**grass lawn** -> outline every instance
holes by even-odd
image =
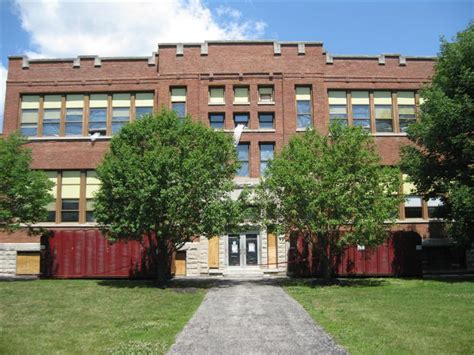
[[[286,286],[287,292],[296,299],[322,327],[353,354],[400,354],[405,353],[428,354],[474,354],[474,279],[466,280],[366,279],[345,280],[341,279],[339,285],[324,286],[301,281]]]
[[[172,345],[177,334],[192,316],[203,299],[205,290],[195,288],[159,289],[152,286],[150,282],[115,280],[106,281],[94,280],[38,280],[28,281],[0,282],[0,353],[14,354],[95,353],[163,353]]]

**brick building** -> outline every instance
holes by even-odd
[[[408,142],[404,131],[409,123],[415,120],[420,99],[417,90],[429,81],[434,65],[433,58],[403,56],[396,54],[373,56],[329,55],[320,42],[215,41],[198,44],[162,44],[148,57],[115,57],[80,56],[76,58],[30,60],[21,56],[10,56],[4,120],[4,136],[19,129],[27,136],[33,153],[33,168],[45,170],[56,185],[53,193],[58,201],[48,206],[49,218],[41,225],[59,233],[87,234],[94,230],[92,195],[99,185],[93,171],[108,148],[110,138],[125,123],[139,118],[141,114],[168,107],[230,134],[238,123],[245,125],[237,150],[242,166],[236,179],[237,189],[242,186],[256,184],[268,161],[293,135],[312,127],[325,134],[331,121],[336,120],[365,127],[373,134],[384,165],[398,163],[400,147]],[[283,239],[256,228],[210,241],[203,239],[187,244],[177,257],[177,274],[198,275],[246,270],[259,274],[265,272],[285,272],[289,244]],[[418,196],[411,196],[400,208],[400,218],[395,229],[417,232],[423,239],[423,247],[446,245],[447,241],[439,230],[441,225],[430,218],[431,212],[438,204],[437,200],[424,201]],[[39,239],[28,237],[19,232],[12,236],[0,235],[0,272],[21,273],[25,263],[35,264],[40,250]],[[403,190],[409,194],[410,186],[406,185]],[[90,139],[90,133],[96,133],[96,138]]]

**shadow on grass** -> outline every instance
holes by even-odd
[[[439,281],[437,282],[453,283],[474,282],[474,274],[470,274],[472,275],[444,275],[440,276],[434,275],[425,275],[422,280]]]
[[[346,287],[378,287],[386,285],[388,281],[384,279],[357,278],[336,278],[328,280],[322,279],[292,279],[286,280],[283,286],[305,286],[313,288],[320,287],[329,287],[333,286]]]

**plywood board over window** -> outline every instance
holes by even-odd
[[[19,251],[17,252],[16,267],[16,275],[38,275],[40,272],[40,252],[23,252]]]
[[[210,238],[208,242],[208,267],[211,268],[219,268],[219,237],[217,236],[213,236],[215,237]]]

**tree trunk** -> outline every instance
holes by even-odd
[[[156,264],[157,268],[157,280],[158,284],[162,284],[166,282],[171,279],[171,253],[170,242],[167,238],[161,237],[163,238],[159,238],[157,245],[157,260]]]
[[[321,260],[321,268],[320,268],[322,276],[325,280],[330,280],[333,275],[331,255],[331,251],[329,247],[329,240],[328,242],[329,236],[325,235],[323,236],[318,236],[319,253]]]

